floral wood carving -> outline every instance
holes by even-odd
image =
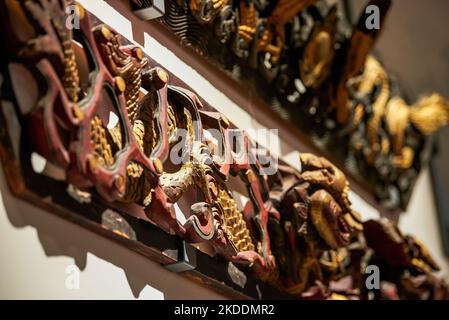
[[[367,298],[363,277],[367,263],[379,260],[394,271],[385,280],[397,287],[401,299],[416,295],[420,298],[448,298],[447,286],[431,273],[438,268],[423,245],[412,238],[378,231],[372,222],[362,223],[359,214],[352,209],[348,196],[349,185],[343,173],[326,159],[309,154],[301,154],[302,172],[281,164],[275,175],[266,175],[254,149],[255,144],[243,130],[236,130],[224,115],[203,104],[198,96],[186,88],[172,85],[169,74],[160,67],[152,65],[140,47],[127,43],[116,31],[101,23],[93,23],[92,15],[73,1],[43,0],[7,1],[1,2],[2,26],[2,43],[9,43],[2,68],[2,113],[9,100],[13,102],[20,119],[23,138],[31,144],[32,150],[47,160],[60,175],[48,174],[51,179],[62,179],[69,187],[70,192],[84,198],[97,197],[112,206],[117,205],[130,214],[141,212],[140,218],[148,221],[190,243],[207,246],[208,252],[235,264],[244,271],[298,298],[316,299]],[[420,112],[429,112],[425,102],[407,115],[407,119],[426,134],[439,124],[421,123]],[[74,5],[80,21],[80,29],[70,29],[65,23],[67,16],[64,7]],[[190,213],[184,224],[176,217],[176,206],[188,203]],[[246,190],[247,201],[241,205],[232,187],[232,179]],[[238,150],[231,147],[231,131],[239,136],[240,146]],[[384,248],[375,244],[396,241],[398,245]],[[174,151],[182,161],[176,164],[171,155]],[[214,129],[219,134],[211,138],[207,129]],[[223,3],[213,2],[220,8]],[[407,144],[398,143],[399,149]]]

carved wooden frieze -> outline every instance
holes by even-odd
[[[369,189],[385,209],[393,211],[406,208],[414,184],[422,166],[427,164],[431,151],[431,135],[449,121],[449,103],[438,94],[432,94],[415,103],[407,103],[400,93],[398,84],[384,69],[381,63],[370,54],[382,29],[390,6],[390,0],[372,0],[366,5],[378,7],[380,29],[368,27],[366,23],[370,13],[363,13],[356,25],[351,29],[344,14],[343,1],[307,0],[294,1],[286,0],[267,1],[253,0],[230,1],[226,0],[192,0],[178,1],[167,1],[166,15],[160,20],[180,38],[181,42],[191,47],[238,82],[240,86],[253,92],[284,119],[288,120],[310,136],[315,145],[333,156],[355,180]]]
[[[291,297],[313,299],[370,298],[364,281],[366,266],[376,263],[392,271],[382,280],[397,288],[397,297],[449,298],[447,286],[433,275],[437,267],[423,245],[412,238],[384,231],[394,227],[385,222],[363,222],[348,199],[349,185],[342,171],[327,160],[311,154],[301,154],[301,172],[282,163],[275,166],[275,170],[266,170],[272,156],[211,106],[207,104],[178,79],[154,63],[140,47],[132,44],[73,1],[43,0],[1,1],[3,55],[1,71],[1,154],[6,176],[12,191],[17,195],[56,211],[77,213],[75,220],[104,234],[126,239],[125,245],[162,263],[177,257],[157,249],[160,243],[145,247],[146,232],[169,234],[187,244],[192,244],[201,255],[200,263],[209,257],[210,266],[198,265],[203,277],[212,277],[215,264],[228,263],[229,277],[244,290],[247,276]],[[245,14],[247,22],[241,30],[242,41],[251,35],[251,6]],[[407,123],[415,123],[421,109],[432,103],[428,101],[420,104],[407,115]],[[46,160],[46,167],[38,173],[29,159],[34,155]],[[392,148],[399,151],[408,146],[408,140],[400,135],[402,126],[397,124],[399,141]],[[67,22],[71,17],[70,5],[80,26],[73,28]],[[92,213],[99,207],[106,208],[100,220]],[[285,25],[284,19],[273,18],[273,28]],[[380,290],[375,298],[396,298]],[[180,209],[187,216],[183,223],[176,214]],[[204,19],[208,19],[198,2],[198,14]],[[417,130],[432,131],[433,126],[421,125]],[[157,226],[159,231],[147,229],[149,225]],[[393,241],[395,246],[382,246]],[[396,104],[406,105],[397,99]]]

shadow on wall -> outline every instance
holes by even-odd
[[[82,271],[81,275],[91,272],[90,265],[88,269],[87,263],[97,263],[93,260],[87,258],[88,252],[108,262],[123,270],[134,298],[138,298],[145,287],[149,286],[161,292],[164,299],[223,299],[224,297],[181,276],[167,271],[158,264],[102,237],[90,231],[31,205],[24,201],[14,197],[9,191],[2,168],[0,176],[0,188],[6,215],[9,221],[15,229],[21,229],[30,226],[36,229],[39,241],[47,258],[62,256],[73,258],[76,265]],[[110,273],[106,272],[99,274],[95,274],[93,280],[99,279],[98,285],[90,283],[89,287],[94,291],[82,292],[84,298],[100,299],[112,295],[101,288],[101,283],[119,281],[121,279],[104,279]],[[40,263],[28,257],[26,268],[34,269],[29,271],[39,270],[40,266],[34,265]],[[2,238],[2,250],[6,251],[14,249],[7,245],[8,241],[3,233]],[[15,277],[14,270],[3,270],[10,277]],[[13,279],[13,285],[20,285],[23,279]],[[37,288],[34,297],[38,298],[42,296],[38,292],[43,288]],[[161,294],[153,294],[149,298],[161,299]],[[50,270],[56,274],[64,274],[64,270]],[[16,250],[21,250],[21,244],[17,244]],[[19,254],[28,256],[25,250]],[[10,261],[14,265],[20,262]],[[97,267],[92,270],[103,270]],[[12,298],[21,298],[21,296],[9,297]],[[51,287],[46,290],[53,291]],[[0,288],[5,291],[6,287]],[[124,294],[113,294],[120,296]]]

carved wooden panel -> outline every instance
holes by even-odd
[[[307,134],[315,145],[329,154],[361,185],[369,189],[386,211],[396,211],[405,209],[409,201],[414,184],[422,167],[427,165],[432,151],[432,134],[449,121],[448,103],[437,93],[412,103],[406,101],[394,76],[389,75],[378,59],[372,56],[372,50],[385,22],[391,0],[371,0],[366,7],[374,5],[379,9],[379,29],[370,29],[366,24],[371,12],[363,14],[356,25],[351,27],[344,16],[343,1],[307,0],[296,1],[284,0],[269,1],[191,0],[179,1],[171,0],[167,2],[165,16],[159,20],[177,36],[183,44],[192,48],[233,79],[245,90],[249,90],[274,110],[278,115]]]
[[[310,154],[300,154],[301,172],[273,159],[267,151],[250,139],[246,132],[237,128],[178,79],[153,62],[140,47],[132,44],[73,1],[43,0],[8,0],[0,3],[3,52],[1,70],[0,155],[11,191],[18,196],[108,237],[164,265],[171,270],[204,282],[234,297],[326,299],[405,298],[448,298],[447,285],[433,274],[438,268],[423,245],[412,237],[403,235],[392,223],[385,220],[362,222],[359,214],[354,211],[348,198],[349,185],[343,172],[326,159]],[[386,271],[381,273],[383,287],[371,294],[365,284],[366,266],[374,263]],[[45,167],[39,171],[33,163],[33,157],[45,162]],[[275,171],[267,171],[267,164],[276,163]],[[178,210],[186,215],[184,223],[177,215]],[[193,255],[194,259],[186,259],[185,255]],[[70,5],[75,15],[66,9]]]

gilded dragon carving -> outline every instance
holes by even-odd
[[[363,229],[359,215],[351,209],[348,197],[349,187],[344,175],[334,166],[325,159],[317,157],[311,154],[301,154],[302,172],[286,167],[280,167],[277,176],[270,179],[270,196],[273,207],[278,213],[278,219],[271,219],[274,237],[273,250],[278,262],[281,273],[280,279],[283,287],[292,294],[301,296],[309,284],[316,282],[326,283],[331,279],[327,275],[339,270],[342,262],[347,255],[346,248],[350,243]]]
[[[425,97],[412,106],[408,106],[403,99],[398,96],[391,96],[388,76],[380,62],[370,55],[366,61],[363,73],[357,81],[357,94],[364,96],[374,96],[374,91],[378,88],[379,92],[373,100],[371,113],[367,114],[365,105],[361,103],[357,104],[354,110],[353,127],[357,128],[363,122],[363,118],[367,118],[366,138],[368,142],[368,151],[364,153],[367,161],[371,165],[379,154],[387,155],[394,152],[393,165],[400,169],[407,169],[412,166],[414,159],[414,150],[406,141],[407,132],[413,127],[423,135],[430,135],[445,125],[449,120],[449,104],[444,98],[437,94]],[[355,144],[355,148],[361,148],[360,142]]]

